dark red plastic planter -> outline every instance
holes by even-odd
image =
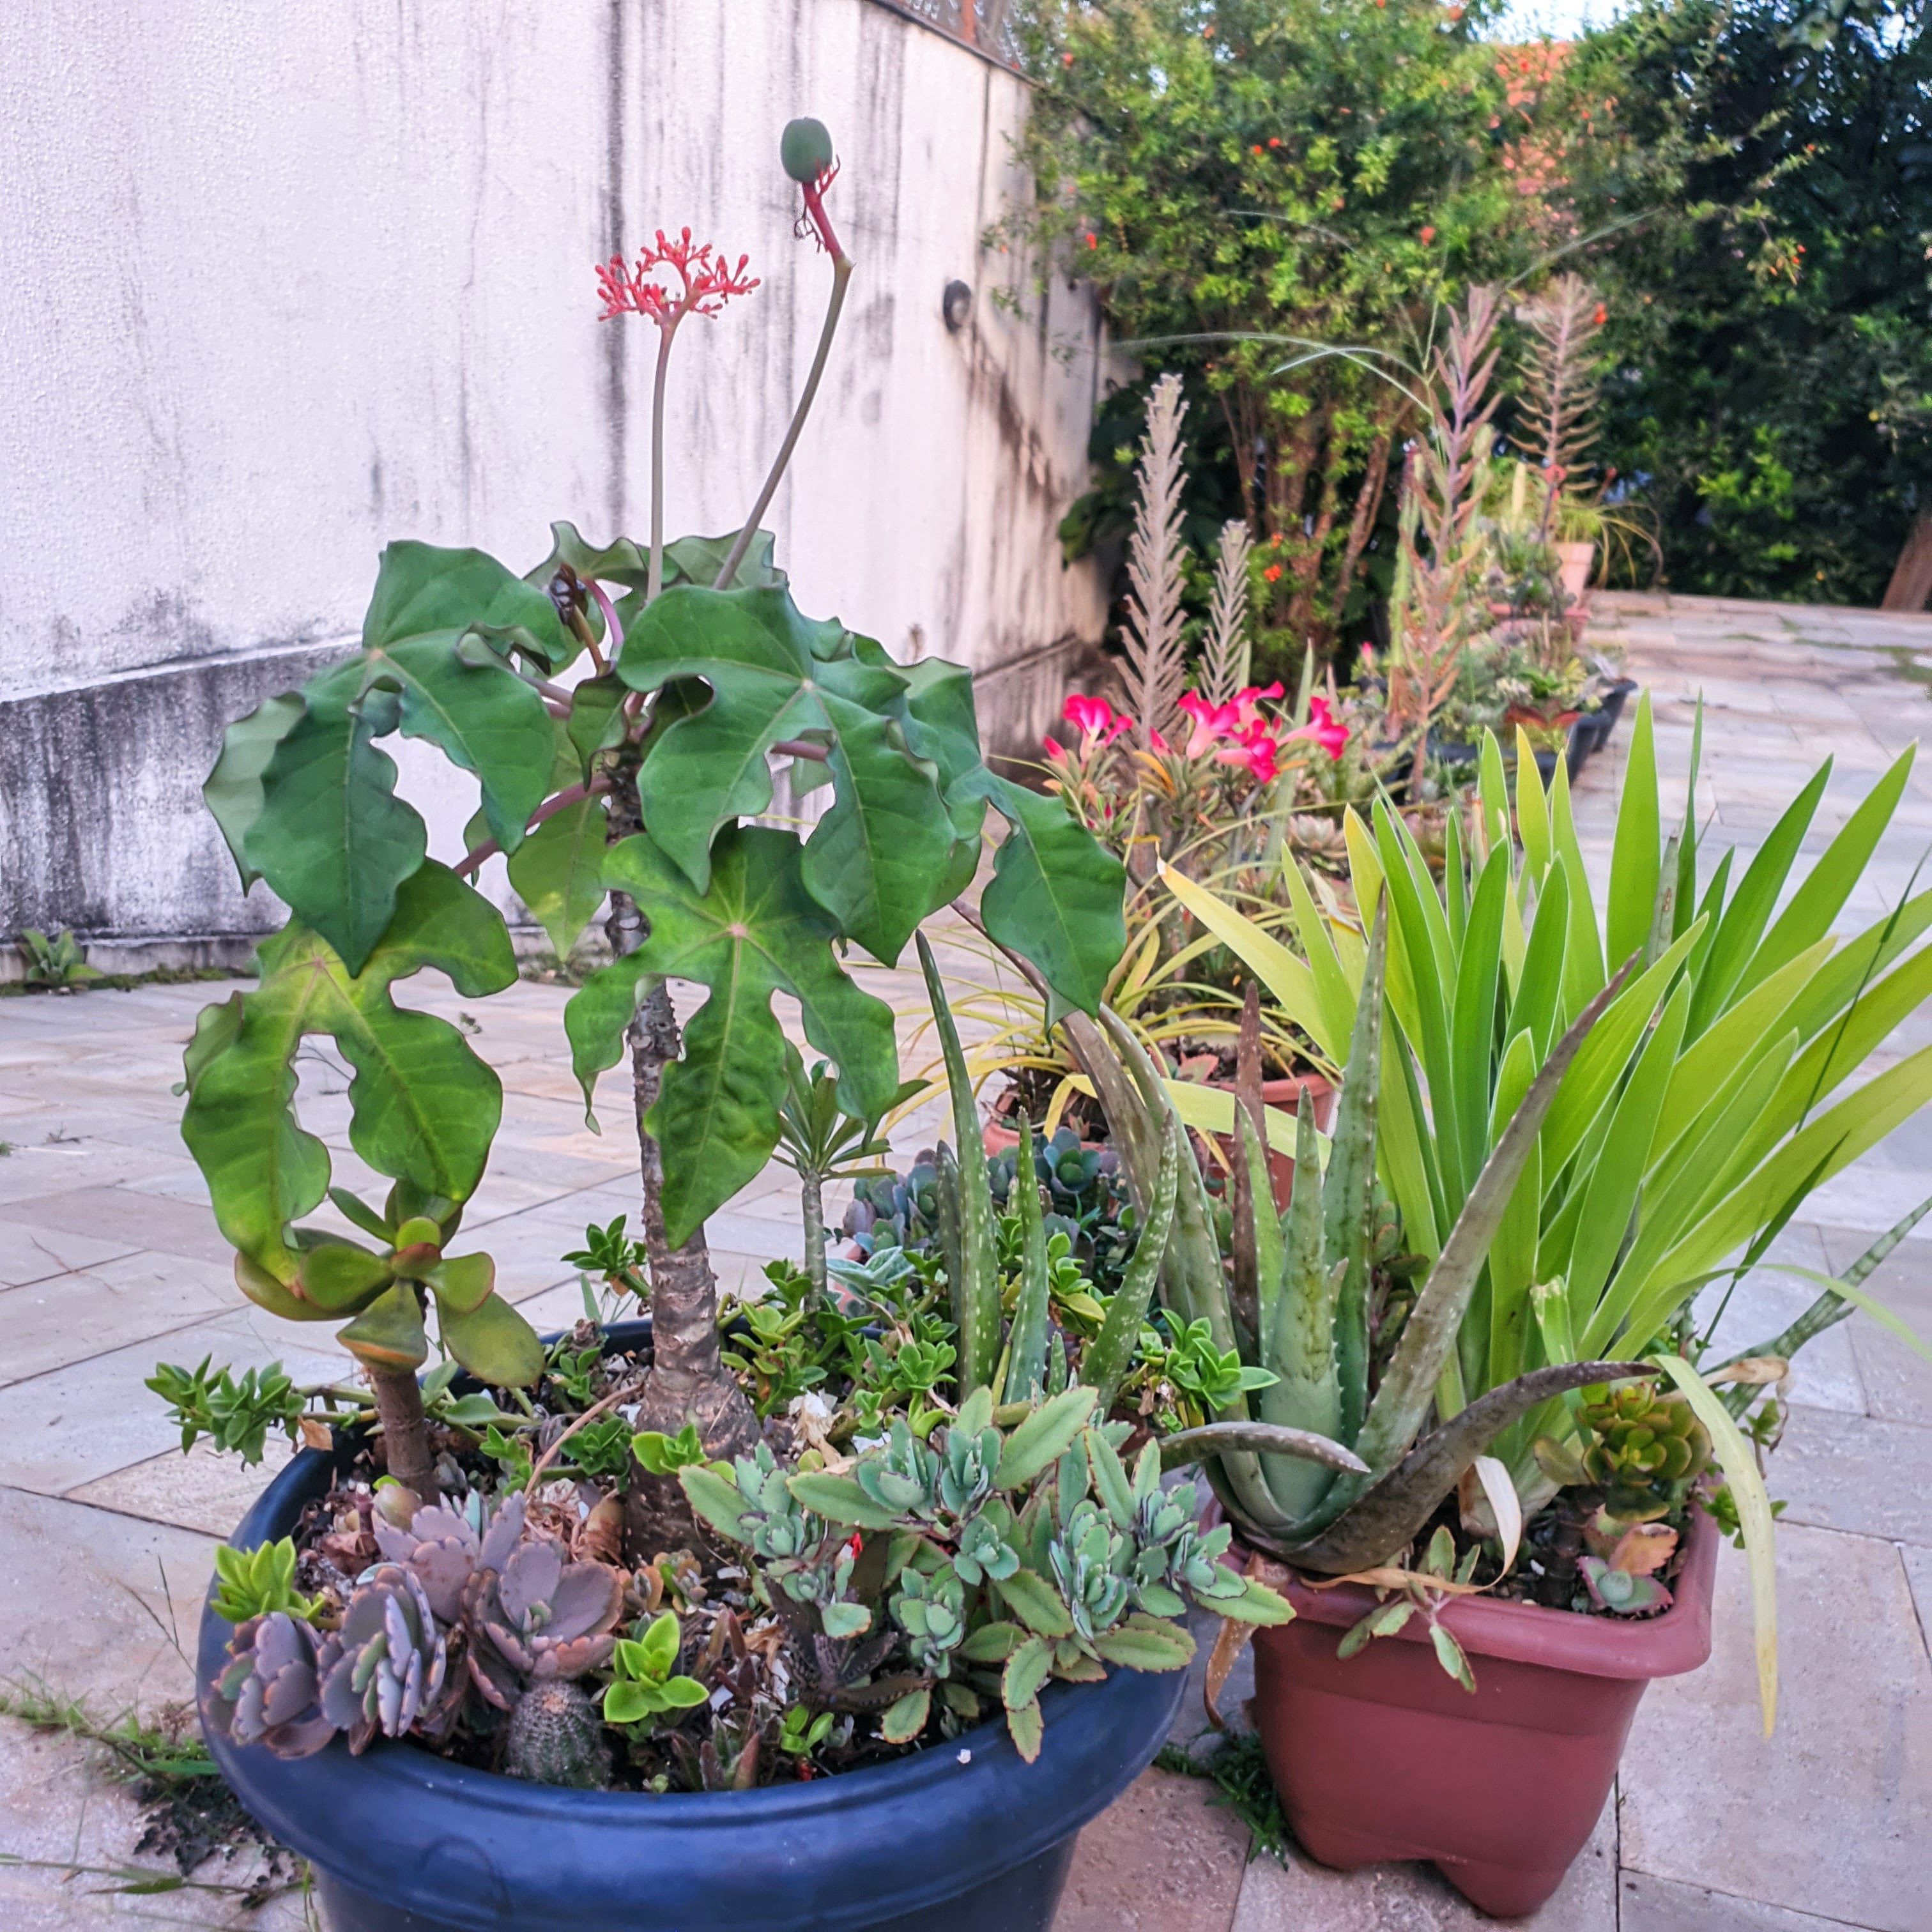
[[[1386,1860],[1429,1860],[1479,1909],[1505,1918],[1533,1912],[1553,1894],[1600,1816],[1635,1710],[1650,1679],[1694,1670],[1709,1656],[1711,1605],[1719,1535],[1708,1516],[1694,1512],[1672,1607],[1659,1617],[1634,1622],[1474,1597],[1442,1612],[1474,1666],[1477,1692],[1465,1692],[1441,1669],[1420,1618],[1343,1661],[1334,1654],[1340,1634],[1374,1606],[1373,1592],[1350,1584],[1321,1592],[1291,1584],[1296,1621],[1256,1636],[1256,1720],[1285,1814],[1297,1840],[1318,1861],[1342,1869]]]

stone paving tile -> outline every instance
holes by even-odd
[[[1082,1831],[1053,1932],[1229,1932],[1243,1886],[1250,1833],[1230,1810],[1211,1803],[1216,1788],[1205,1780],[1150,1769],[1107,1811]]]
[[[201,1318],[220,1315],[232,1306],[236,1294],[231,1263],[191,1260],[174,1254],[135,1253],[80,1271],[0,1292],[0,1330],[7,1338],[0,1362],[0,1387],[86,1360],[97,1353],[104,1334],[127,1340],[168,1334]]]
[[[118,1258],[137,1250],[140,1243],[100,1239],[90,1234],[73,1232],[20,1220],[0,1218],[0,1288],[30,1285],[59,1274]]]
[[[1794,1406],[1768,1472],[1769,1487],[1788,1502],[1784,1522],[1932,1547],[1932,1489],[1922,1474],[1932,1456],[1932,1429]]]
[[[210,1538],[93,1508],[0,1488],[0,1546],[8,1555],[0,1570],[0,1684],[40,1676],[64,1694],[85,1697],[96,1716],[108,1721],[134,1705],[148,1717],[192,1693],[189,1668],[174,1644],[190,1650],[212,1564]],[[110,1868],[130,1858],[142,1822],[125,1790],[100,1777],[84,1750],[66,1740],[38,1737],[10,1721],[0,1725],[0,1850],[22,1858]],[[271,1932],[300,1924],[299,1915],[283,1906],[247,1916],[231,1901],[208,1894],[128,1899],[99,1895],[98,1879],[64,1880],[59,1871],[0,1868],[0,1922],[11,1932],[62,1932],[68,1927],[149,1923],[258,1927]],[[205,1878],[244,1877],[245,1866],[231,1873],[215,1868]]]
[[[1756,1693],[1746,1562],[1726,1546],[1718,1574],[1712,1659],[1702,1670],[1654,1683],[1639,1709],[1624,1760],[1620,1813],[1622,1862],[1626,1870],[1886,1932],[1923,1932],[1932,1823],[1932,1662],[1919,1638],[1900,1554],[1888,1542],[1793,1525],[1787,1519],[1779,1534],[1780,1703],[1777,1734],[1762,1738]],[[1782,1466],[1773,1468],[1774,1487],[1784,1486]]]
[[[233,1251],[222,1237],[205,1204],[133,1194],[113,1186],[83,1185],[14,1199],[9,1210],[12,1218],[29,1224],[100,1238],[124,1240],[136,1249],[164,1252],[232,1268]]]
[[[1461,1897],[1432,1866],[1389,1863],[1341,1874],[1317,1864],[1297,1848],[1285,1866],[1264,1856],[1248,1866],[1231,1932],[1467,1932],[1496,1923]],[[1616,1806],[1613,1796],[1586,1846],[1554,1896],[1537,1912],[1510,1923],[1545,1932],[1618,1932]]]
[[[1619,1898],[1618,1932],[1834,1932],[1847,1921],[1794,1911],[1634,1872],[1622,1874]]]
[[[66,1499],[154,1522],[170,1524],[225,1540],[295,1453],[286,1437],[272,1433],[266,1441],[261,1462],[245,1467],[237,1456],[218,1453],[204,1438],[184,1455],[176,1444],[166,1452],[68,1491]]]
[[[349,1364],[321,1324],[306,1330],[274,1319],[245,1304],[214,1319],[202,1320],[11,1385],[0,1395],[0,1484],[54,1496],[178,1447],[178,1432],[144,1383],[159,1359],[192,1366],[208,1354],[242,1369],[279,1359],[299,1383],[322,1383],[340,1377]]]
[[[1898,1547],[1914,1605],[1920,1636],[1929,1654],[1932,1656],[1932,1550],[1902,1544]]]

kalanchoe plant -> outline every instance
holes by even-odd
[[[786,130],[783,160],[801,194],[800,230],[830,256],[833,279],[824,329],[792,424],[749,514],[733,532],[665,540],[662,412],[671,346],[682,324],[750,296],[754,279],[686,232],[598,272],[605,317],[641,316],[658,327],[650,542],[593,545],[560,522],[548,556],[522,574],[479,551],[399,542],[384,552],[358,650],[231,726],[205,792],[247,886],[262,879],[292,908],[290,925],[263,946],[260,986],[205,1014],[187,1056],[186,1136],[251,1299],[289,1319],[334,1319],[371,1376],[390,1472],[428,1503],[439,1488],[415,1376],[431,1346],[424,1317],[433,1300],[442,1349],[490,1384],[529,1385],[543,1366],[534,1336],[500,1293],[487,1256],[446,1252],[483,1173],[501,1108],[500,1084],[454,1026],[392,1000],[397,980],[432,968],[473,1000],[511,984],[516,970],[502,917],[466,880],[495,853],[562,956],[600,915],[614,956],[570,1000],[565,1028],[584,1094],[628,1051],[640,1136],[643,1226],[656,1346],[635,1422],[664,1434],[693,1424],[712,1455],[748,1453],[759,1423],[721,1355],[704,1218],[759,1171],[779,1142],[791,1093],[773,994],[794,998],[844,1116],[875,1123],[901,1094],[891,1013],[848,974],[849,947],[893,964],[921,922],[973,884],[989,809],[1006,823],[978,913],[1070,1008],[1092,1010],[1124,944],[1121,868],[1059,806],[992,772],[981,758],[969,674],[939,659],[902,668],[873,640],[799,611],[760,526],[824,374],[852,268],[826,206],[836,163],[824,128],[802,122]],[[394,1187],[381,1213],[329,1186],[328,1153],[296,1120],[295,1055],[312,1034],[329,1034],[352,1066],[350,1143]],[[470,850],[453,869],[427,858],[428,833],[380,741],[398,732],[431,742],[480,788]],[[626,1553],[645,1562],[688,1521],[675,1485],[640,1471],[628,1489]],[[775,773],[831,794],[809,836],[747,823],[773,803]],[[997,1302],[958,1345],[962,1396],[991,1376]],[[665,985],[674,975],[710,989],[681,1038]],[[356,1232],[302,1225],[328,1195]],[[974,1253],[990,1252],[989,1216],[972,1222]],[[630,1258],[601,1270],[629,1286]]]
[[[982,1386],[924,1444],[899,1420],[886,1440],[838,1473],[804,1468],[788,1476],[766,1456],[684,1469],[680,1478],[696,1513],[713,1529],[746,1549],[760,1592],[819,1669],[806,1700],[828,1710],[876,1711],[886,1742],[912,1743],[935,1720],[970,1724],[988,1704],[1000,1711],[1023,1757],[1036,1757],[1043,1733],[1039,1692],[1050,1679],[1085,1683],[1104,1676],[1107,1664],[1149,1671],[1184,1668],[1195,1646],[1178,1618],[1191,1601],[1221,1616],[1259,1624],[1285,1622],[1290,1612],[1278,1594],[1220,1564],[1230,1532],[1198,1532],[1192,1487],[1162,1490],[1160,1451],[1148,1444],[1129,1471],[1117,1450],[1126,1425],[1094,1422],[1095,1390],[1076,1386],[1042,1402],[1012,1406],[1013,1424],[1001,1427],[990,1389]]]

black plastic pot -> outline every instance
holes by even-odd
[[[1602,693],[1600,714],[1606,721],[1603,728],[1600,742],[1606,744],[1618,721],[1627,699],[1640,688],[1636,680],[1622,679],[1609,687]]]
[[[1102,1685],[1051,1685],[1042,1694],[1046,1743],[1035,1764],[1024,1764],[998,1724],[898,1762],[810,1783],[720,1796],[584,1792],[529,1784],[456,1765],[408,1743],[380,1741],[357,1760],[340,1736],[316,1756],[287,1762],[259,1747],[237,1747],[204,1724],[211,1754],[245,1807],[272,1834],[310,1859],[332,1932],[1048,1932],[1081,1829],[1144,1769],[1165,1740],[1184,1694],[1186,1674],[1144,1675],[1115,1669]],[[292,1533],[305,1504],[325,1493],[349,1451],[302,1450],[265,1492],[230,1540],[244,1549]],[[199,1634],[198,1676],[204,1686],[220,1668],[232,1627],[207,1609]]]

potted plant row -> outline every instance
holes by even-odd
[[[1171,874],[1174,895],[1249,963],[1267,994],[1342,1068],[1340,1104],[1325,1150],[1306,1107],[1294,1125],[1296,1186],[1278,1217],[1259,1179],[1268,1133],[1252,1060],[1234,1124],[1252,1175],[1226,1268],[1209,1231],[1199,1174],[1185,1160],[1161,1292],[1267,1379],[1217,1412],[1228,1444],[1206,1466],[1252,1576],[1281,1587],[1300,1615],[1257,1636],[1256,1715],[1289,1825],[1315,1856],[1343,1867],[1389,1857],[1432,1859],[1474,1904],[1501,1916],[1531,1912],[1552,1894],[1598,1820],[1644,1684],[1705,1660],[1719,1530],[1738,1533],[1750,1557],[1766,1726],[1775,1708],[1772,1519],[1758,1456],[1778,1432],[1780,1384],[1798,1348],[1861,1307],[1921,1345],[1860,1286],[1929,1202],[1834,1280],[1766,1258],[1771,1242],[1810,1195],[1932,1097],[1932,1048],[1850,1085],[1867,1057],[1925,997],[1932,892],[1840,944],[1832,930],[1899,802],[1913,758],[1903,755],[1795,882],[1791,869],[1830,772],[1815,772],[1738,877],[1726,852],[1700,885],[1690,781],[1681,827],[1663,836],[1648,703],[1640,700],[1600,922],[1559,766],[1548,790],[1520,756],[1512,812],[1499,746],[1484,742],[1473,850],[1452,839],[1441,879],[1388,808],[1349,823],[1354,916],[1324,914],[1293,880],[1300,959],[1196,883]],[[1172,1091],[1126,1031],[1106,1014],[1065,1023],[1104,1102],[1136,1196],[1148,1192]],[[1752,1268],[1785,1268],[1821,1291],[1798,1320],[1743,1350],[1713,1346],[1709,1304]],[[1311,1430],[1356,1452],[1361,1472],[1247,1451],[1238,1432],[1250,1419]],[[1242,1639],[1231,1636],[1208,1668],[1210,1701]]]
[[[260,950],[257,986],[203,1012],[187,1053],[184,1130],[248,1298],[280,1318],[334,1324],[363,1383],[303,1391],[278,1372],[162,1367],[154,1381],[184,1425],[250,1454],[279,1423],[307,1442],[224,1550],[200,1636],[201,1711],[212,1756],[251,1812],[310,1860],[334,1932],[400,1928],[1048,1925],[1078,1829],[1148,1763],[1168,1732],[1193,1646],[1183,1612],[1285,1618],[1283,1599],[1220,1562],[1228,1542],[1162,1474],[1188,1455],[1111,1413],[1140,1355],[1181,1154],[1172,1133],[1104,1320],[1060,1323],[1071,1282],[1030,1184],[997,1215],[958,1044],[924,935],[918,937],[955,1081],[956,1160],[941,1151],[931,1252],[827,1262],[822,1183],[870,1153],[902,1089],[891,1011],[848,974],[847,947],[895,963],[924,921],[975,884],[989,811],[1006,825],[974,916],[1070,1008],[1091,1012],[1123,948],[1123,869],[1056,801],[1000,778],[981,759],[969,674],[938,659],[901,668],[872,640],[799,612],[759,526],[824,369],[852,268],[825,206],[836,164],[824,128],[788,126],[782,158],[833,275],[824,328],[791,431],[742,529],[717,538],[663,537],[662,373],[679,328],[751,293],[748,268],[682,234],[597,271],[606,316],[639,316],[660,332],[650,541],[595,548],[560,523],[549,556],[521,575],[481,552],[398,542],[385,551],[358,650],[230,726],[206,792],[247,886],[265,880],[292,915]],[[476,1001],[517,976],[503,917],[467,880],[494,853],[562,956],[600,918],[612,956],[570,998],[563,1030],[588,1106],[599,1075],[628,1058],[640,1149],[641,1242],[614,1224],[572,1258],[618,1295],[645,1295],[649,1318],[540,1339],[461,1226],[491,1154],[502,1086],[458,1028],[393,995],[426,968]],[[746,1308],[720,1310],[704,1221],[777,1151],[801,1170],[809,1265]],[[431,742],[480,787],[464,860],[439,864],[380,740],[396,731]],[[380,1201],[343,1186],[296,1109],[296,1054],[321,1033],[350,1064],[349,1143],[388,1188]],[[808,835],[748,823],[772,804],[775,769],[830,799]],[[808,1071],[771,1010],[787,994],[822,1063]],[[665,986],[673,976],[709,991],[680,1034]],[[1350,1453],[1286,1433],[1275,1446],[1356,1463]]]

